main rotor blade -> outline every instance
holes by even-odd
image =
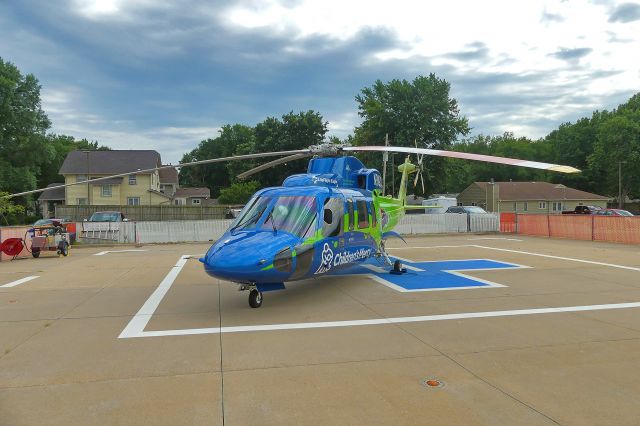
[[[309,153],[309,149],[297,150],[251,154],[242,155],[218,158],[182,163],[175,165],[168,165],[152,168],[140,170],[133,170],[126,173],[121,173],[93,179],[87,181],[64,184],[28,191],[8,195],[1,198],[9,198],[41,192],[54,189],[63,188],[76,185],[84,185],[117,177],[125,177],[134,174],[148,173],[157,170],[186,167],[228,161],[245,160],[250,159],[286,155]]]
[[[400,147],[370,146],[353,146],[342,148],[343,151],[370,151],[393,152],[423,154],[435,156],[455,158],[479,161],[539,169],[565,173],[579,173],[580,170],[570,166],[524,160],[501,157],[461,152],[429,149],[418,148]]]
[[[240,179],[243,180],[249,176],[274,166],[291,161],[304,158],[313,155],[310,153],[297,153],[289,156],[274,160],[246,171],[236,176]]]

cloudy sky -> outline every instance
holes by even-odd
[[[594,109],[612,109],[640,90],[640,2],[596,1],[406,1],[293,0],[269,1],[53,0],[49,1],[9,0],[0,3],[0,57],[17,65],[23,73],[33,73],[41,81],[43,106],[53,123],[52,131],[99,141],[117,149],[158,149],[166,162],[176,162],[204,138],[215,137],[221,125],[236,123],[254,125],[270,116],[312,109],[321,113],[329,123],[330,134],[345,138],[360,123],[355,96],[376,80],[409,79],[432,72],[450,82],[462,114],[469,118],[473,134],[499,134],[509,130],[519,136],[542,137],[561,123],[590,115]]]

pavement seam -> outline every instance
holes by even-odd
[[[61,383],[38,384],[19,386],[12,386],[0,387],[0,392],[7,390],[38,388],[58,386],[69,386],[91,384],[101,383],[122,382],[144,379],[164,378],[175,377],[184,377],[208,374],[215,374],[220,372],[213,370],[205,370],[191,373],[167,374],[158,374],[142,376],[130,377],[115,378],[91,380],[67,382]]]
[[[515,351],[528,350],[539,348],[565,347],[577,345],[592,344],[600,344],[621,342],[640,341],[640,337],[634,337],[630,338],[613,339],[599,340],[589,340],[567,343],[547,344],[543,345],[525,346],[483,350],[479,351],[461,352],[452,352],[451,355],[471,355],[489,353],[495,353]]]
[[[221,403],[222,425],[225,426],[225,414],[224,395],[225,397],[224,388],[224,380],[223,357],[223,333],[219,333],[220,359],[220,366],[221,388]],[[217,280],[218,289],[219,321],[219,326],[222,330],[222,319],[221,296],[221,284],[219,280]]]

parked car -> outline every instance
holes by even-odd
[[[486,214],[487,212],[483,209],[481,207],[475,206],[449,206],[445,212],[446,213],[469,214]]]
[[[632,213],[626,210],[618,209],[602,209],[593,213],[594,215],[611,216],[634,216]]]
[[[128,220],[122,212],[116,211],[104,211],[100,212],[94,212],[88,220],[88,222],[127,222]]]
[[[602,210],[602,208],[597,206],[587,206],[579,205],[574,208],[574,210],[562,211],[562,214],[595,214],[595,212]]]

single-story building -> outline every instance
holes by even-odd
[[[209,188],[202,188],[196,187],[192,188],[177,188],[173,196],[173,205],[194,205],[199,206],[203,205],[204,201],[210,198],[210,192]]]
[[[55,209],[56,205],[65,205],[65,188],[48,189],[42,192],[37,201],[38,207],[43,218],[47,219],[53,217],[55,213]],[[65,183],[52,183],[47,186],[47,188],[63,185]]]
[[[565,185],[546,182],[474,182],[459,194],[457,198],[458,205],[464,205],[479,206],[490,212],[507,212],[549,214],[559,213],[565,210],[572,210],[579,205],[588,205],[606,208],[609,198],[599,195],[567,187]]]

